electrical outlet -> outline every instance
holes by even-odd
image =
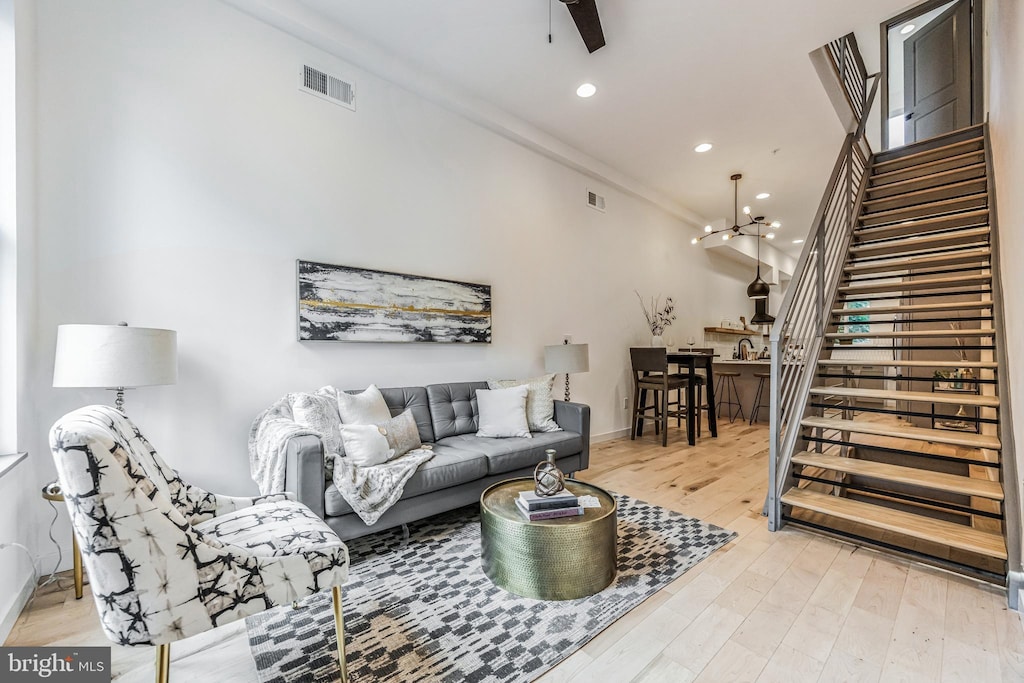
[[[624,396],[622,404],[623,402],[622,408],[626,410],[628,410],[629,406],[629,398]]]

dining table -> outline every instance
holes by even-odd
[[[708,427],[712,437],[717,438],[717,425],[714,389],[713,365],[716,354],[704,351],[693,351],[680,349],[676,351],[667,351],[667,361],[669,365],[677,365],[681,372],[685,366],[688,381],[686,389],[686,416],[687,438],[689,445],[695,445],[696,439],[696,421],[698,412],[701,408],[696,399],[696,381],[698,368],[706,372]],[[641,419],[636,427],[636,436],[642,436],[643,423]],[[641,406],[645,400],[643,396],[646,392],[642,390],[641,399]]]

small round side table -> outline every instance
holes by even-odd
[[[81,554],[77,539],[72,530],[73,554],[73,570],[76,599],[81,599],[83,595],[84,578]],[[42,497],[48,501],[63,503],[64,499],[63,495],[59,487],[56,483],[45,486],[42,490]]]
[[[481,560],[483,572],[495,585],[517,595],[542,600],[568,600],[582,598],[600,592],[614,581],[617,567],[617,508],[615,499],[603,489],[575,480],[565,481],[566,489],[577,496],[589,495],[598,498],[602,507],[585,509],[584,515],[529,521],[514,504],[521,491],[532,490],[534,485],[532,477],[497,482],[481,494]]]

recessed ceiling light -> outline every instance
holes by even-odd
[[[695,152],[700,153],[704,153],[710,151],[714,146],[710,143],[702,143],[697,145],[694,149]]]
[[[910,33],[915,30],[916,26],[913,24],[906,24],[900,31],[900,35],[906,35]]]
[[[770,198],[771,194],[767,192],[763,192],[756,195],[756,199],[760,200]]]
[[[781,227],[782,226],[781,222],[776,220],[776,221],[771,222],[770,227],[777,229]]]
[[[713,229],[711,225],[706,225],[704,228],[704,232],[707,233],[713,232],[712,231]]]
[[[596,93],[596,86],[591,83],[584,83],[577,88],[576,93],[579,97],[584,98],[588,98],[592,96]]]
[[[800,244],[804,243],[804,239],[795,239],[794,241],[793,239],[793,244]]]

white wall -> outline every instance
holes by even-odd
[[[408,385],[536,374],[542,371],[542,347],[569,333],[590,345],[591,372],[573,377],[573,398],[592,405],[594,435],[626,429],[622,399],[629,394],[626,347],[650,341],[633,291],[674,296],[678,303],[675,339],[698,335],[705,324],[752,310],[743,293],[752,272],[688,244],[695,231],[652,205],[609,188],[292,38],[213,0],[152,3],[106,0],[84,3],[38,2],[38,314],[32,396],[36,407],[38,451],[48,426],[67,410],[112,398],[100,390],[53,389],[49,386],[56,326],[62,323],[117,323],[174,328],[179,331],[180,383],[130,392],[125,405],[150,439],[186,479],[229,493],[252,493],[245,442],[253,416],[283,393],[331,384],[345,387]],[[299,343],[295,341],[295,264],[298,258],[492,284],[494,343],[477,346]],[[306,59],[357,79],[359,112],[353,113],[297,91],[296,69]],[[587,187],[608,194],[606,215],[584,206]]]
[[[1019,0],[989,0],[984,4],[987,15],[988,80],[987,87],[996,189],[1001,260],[1001,280],[1004,293],[1005,326],[1011,395],[1014,409],[1014,435],[1019,475],[1024,473],[1024,374],[1020,371],[1024,360],[1024,318],[1021,314],[1021,294],[1024,290],[1024,271],[1019,267],[1024,250],[1024,234],[1018,218],[1024,214],[1024,140],[1024,69],[1024,7]],[[1024,494],[1017,499],[1024,501]]]

